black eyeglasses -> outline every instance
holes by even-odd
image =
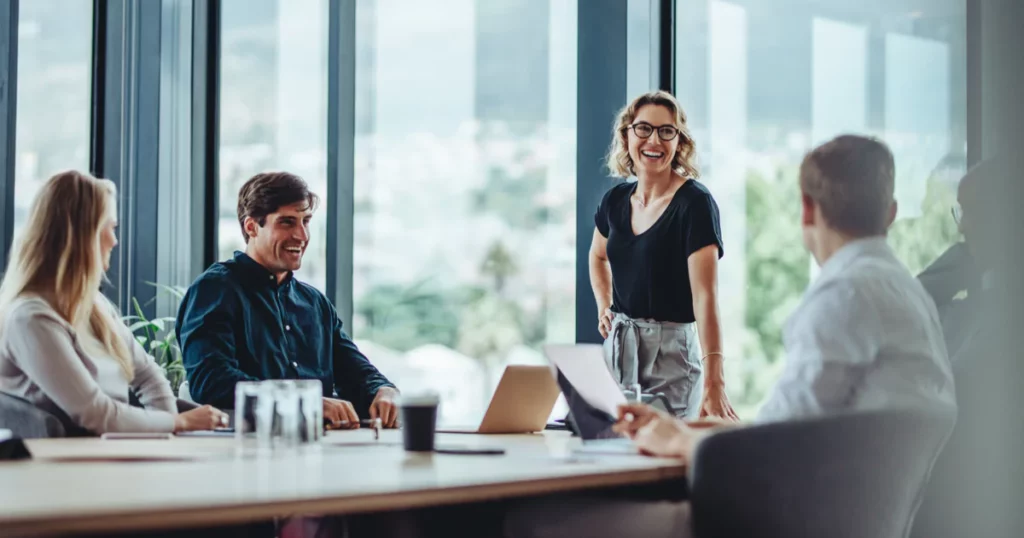
[[[659,138],[664,141],[672,141],[680,132],[677,128],[671,125],[663,125],[656,128],[650,124],[645,122],[639,122],[625,128],[623,130],[632,129],[636,136],[643,139],[650,138],[657,129]]]

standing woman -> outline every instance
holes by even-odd
[[[0,284],[0,390],[27,399],[44,410],[68,417],[76,426],[94,434],[110,432],[173,432],[210,429],[227,423],[227,414],[206,405],[178,415],[175,400],[163,371],[145,351],[119,319],[116,308],[99,291],[116,239],[117,214],[115,184],[73,170],[58,174],[48,180],[33,203],[27,223],[12,247],[9,265]],[[136,391],[146,409],[129,405],[129,386]]]
[[[645,392],[666,394],[678,417],[717,417],[737,419],[725,393],[717,288],[717,263],[723,252],[718,207],[707,188],[697,180],[696,149],[686,125],[685,114],[672,94],[660,91],[640,95],[618,114],[607,164],[614,177],[636,177],[637,181],[618,184],[605,194],[595,216],[595,227],[589,260],[591,282],[598,307],[600,332],[605,339],[605,358],[617,381],[627,389],[638,382]]]

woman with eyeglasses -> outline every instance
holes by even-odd
[[[717,299],[717,264],[723,253],[718,207],[708,189],[698,181],[695,144],[687,128],[685,113],[670,93],[659,91],[638,96],[618,114],[607,161],[612,176],[637,179],[618,184],[605,194],[597,210],[589,260],[591,283],[599,311],[598,329],[605,340],[605,358],[617,381],[626,389],[639,385],[645,393],[665,393],[678,417],[738,419],[725,393],[720,323]]]

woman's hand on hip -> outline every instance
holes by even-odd
[[[614,313],[609,308],[605,308],[599,317],[599,330],[603,338],[608,338],[612,329],[612,321],[614,317]]]

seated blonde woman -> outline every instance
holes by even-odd
[[[44,410],[67,416],[79,427],[96,434],[111,432],[171,432],[211,429],[227,422],[225,413],[207,405],[178,415],[175,398],[163,371],[135,340],[129,330],[119,319],[116,308],[99,292],[116,240],[117,215],[115,186],[111,181],[97,179],[81,172],[69,171],[55,175],[44,186],[32,206],[27,224],[12,247],[10,261],[0,287],[0,391],[25,398]],[[132,407],[128,402],[129,388],[134,388],[145,408]]]

